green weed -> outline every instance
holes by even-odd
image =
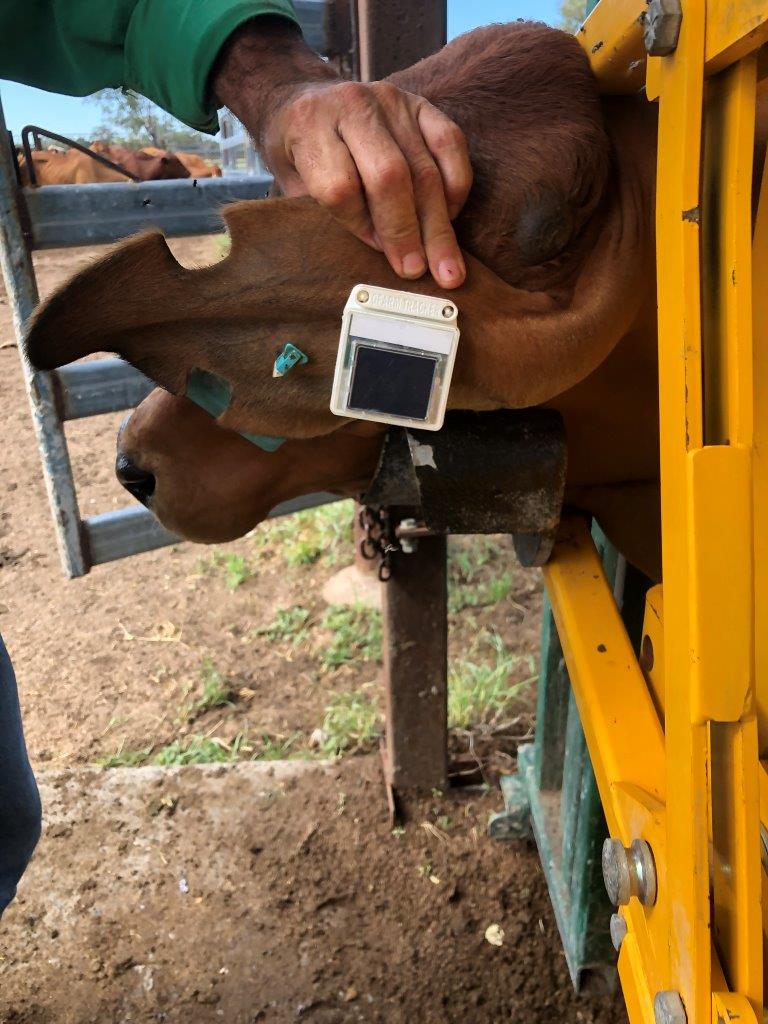
[[[243,584],[251,574],[245,556],[232,553],[223,555],[222,559],[225,569],[225,574],[226,584],[229,590],[233,591]]]
[[[293,749],[296,743],[302,736],[302,732],[297,732],[286,738],[276,737],[266,734],[262,735],[260,748],[252,756],[251,760],[268,761],[303,758],[307,758],[311,756],[308,752]]]
[[[189,722],[210,710],[232,705],[235,697],[235,689],[221,674],[214,666],[210,658],[205,658],[201,670],[202,692],[198,698],[180,706],[177,718],[178,722]],[[185,691],[184,696],[188,695],[191,688]]]
[[[448,711],[449,727],[466,729],[482,724],[493,725],[502,720],[516,698],[535,681],[535,664],[532,656],[515,654],[507,650],[500,636],[493,632],[485,632],[473,647],[474,652],[482,652],[484,647],[489,656],[481,661],[462,660],[450,666],[448,685]],[[509,681],[513,675],[519,675],[521,670],[527,673],[526,677],[516,682]]]
[[[144,749],[132,750],[124,750],[122,743],[118,750],[110,754],[101,756],[96,759],[95,763],[104,768],[131,767],[137,767],[146,763],[153,749],[151,745]]]
[[[498,551],[498,544],[492,538],[481,536],[464,538],[449,538],[449,574],[451,579],[460,582],[469,583],[473,582],[480,570],[497,557]]]
[[[251,535],[262,552],[269,547],[278,546],[282,557],[289,566],[294,567],[320,563],[330,566],[352,559],[352,528],[353,506],[352,501],[340,501],[314,509],[309,509],[262,524]]]
[[[239,733],[229,742],[219,738],[196,735],[176,740],[158,750],[152,760],[153,764],[165,767],[195,764],[232,763],[239,759],[241,750],[245,745],[245,733]]]
[[[453,581],[449,581],[449,612],[458,613],[468,607],[486,607],[500,602],[508,598],[513,586],[513,578],[511,573],[506,572],[485,582],[463,584]]]
[[[354,661],[380,661],[382,637],[380,611],[361,605],[331,605],[322,620],[322,627],[333,632],[333,637],[330,644],[321,651],[321,662],[324,669],[331,670]]]
[[[267,626],[256,630],[256,634],[265,636],[271,640],[291,640],[293,647],[297,646],[307,638],[309,631],[305,628],[310,616],[310,611],[298,604],[287,608],[278,609],[272,622]]]
[[[373,684],[365,684],[357,690],[335,694],[326,709],[321,729],[322,738],[320,744],[320,749],[323,754],[333,757],[370,747],[380,735],[380,714],[377,696],[372,692]]]
[[[208,557],[198,559],[195,572],[199,575],[214,575],[218,569],[224,568],[225,580],[228,590],[233,591],[243,584],[252,574],[251,570],[244,555],[233,553],[215,552]]]

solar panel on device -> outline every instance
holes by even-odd
[[[437,359],[427,356],[420,356],[358,345],[352,376],[352,387],[348,405],[350,409],[387,414],[417,419],[427,419]]]

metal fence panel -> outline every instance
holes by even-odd
[[[256,175],[250,177],[171,180],[139,183],[121,182],[78,185],[56,185],[22,189],[34,249],[44,249],[110,243],[148,228],[158,228],[171,237],[222,232],[221,206],[241,200],[265,198],[273,181],[270,176]]]
[[[164,528],[149,510],[141,506],[131,506],[89,517],[83,524],[91,565],[101,564],[181,542],[181,538]],[[306,509],[320,506],[340,500],[338,495],[320,492],[291,500],[275,507],[269,514],[269,518],[274,518]]]

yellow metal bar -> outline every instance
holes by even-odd
[[[762,933],[757,730],[754,699],[751,446],[753,441],[751,283],[751,202],[756,90],[756,58],[752,54],[708,81],[705,93],[705,133],[702,212],[704,435],[707,446],[689,454],[689,501],[691,512],[691,587],[694,691],[693,716],[710,724],[711,769],[710,774],[713,857],[713,936],[729,986],[749,1000],[756,1014],[762,1013]]]
[[[550,601],[589,747],[600,751],[595,772],[610,830],[628,843],[637,836],[631,832],[632,824],[623,814],[626,790],[646,793],[645,802],[662,806],[665,799],[664,742],[662,729],[644,678],[638,664],[586,523],[578,517],[563,522],[552,559],[543,569]]]
[[[755,686],[758,728],[758,744],[761,758],[768,756],[768,531],[765,526],[768,506],[768,163],[763,172],[753,237],[752,281],[754,422],[753,475],[754,628],[755,652]],[[763,966],[765,987],[768,970],[768,875],[764,867],[761,876],[763,907]],[[761,823],[768,826],[768,770],[761,763],[759,773]]]
[[[636,93],[641,91],[645,80],[645,62],[646,56],[643,40],[641,19],[647,7],[645,0],[601,0],[577,33],[577,37],[590,59],[590,63],[604,93]]]
[[[702,232],[702,258],[704,333],[705,444],[751,445],[753,433],[752,392],[752,361],[751,212],[756,90],[756,56],[745,59],[707,82],[703,179]]]
[[[754,428],[753,479],[754,527],[753,531],[755,606],[755,682],[759,731],[759,744],[761,757],[768,757],[768,529],[766,523],[768,504],[768,170],[764,169],[753,238],[753,340]]]
[[[632,1024],[653,1024],[653,996],[663,985],[669,914],[666,892],[664,743],[661,725],[651,695],[632,648],[586,523],[579,519],[564,520],[552,558],[543,571],[552,608],[584,730],[609,829],[627,845],[638,837],[649,841],[657,864],[659,898],[655,906],[647,909],[634,900],[621,910],[630,929],[618,964]]]
[[[768,807],[768,776],[757,759],[768,754],[768,530],[762,529],[768,507],[768,177],[765,181],[752,244],[751,194],[758,47],[768,41],[768,0],[683,0],[683,20],[677,51],[668,58],[645,60],[639,18],[647,5],[626,0],[602,0],[579,35],[604,92],[635,92],[645,70],[646,94],[659,100],[659,142],[656,204],[663,563],[664,588],[651,591],[646,605],[646,639],[639,664],[635,660],[584,525],[568,521],[545,576],[609,826],[626,843],[641,837],[651,843],[658,871],[658,904],[646,909],[634,900],[620,910],[629,927],[618,961],[631,1024],[653,1024],[653,995],[662,988],[680,992],[689,1024],[740,1019],[741,1024],[763,1020],[763,933],[768,934],[767,877],[760,864],[759,802]]]
[[[708,783],[708,729],[695,712],[696,692],[691,666],[693,614],[689,604],[691,577],[691,512],[687,487],[689,451],[702,445],[702,410],[699,250],[700,195],[699,186],[704,60],[704,5],[688,4],[685,9],[678,46],[674,55],[657,61],[655,84],[660,94],[657,175],[657,267],[659,318],[659,369],[664,603],[665,715],[667,790],[667,886],[670,905],[668,961],[663,987],[681,993],[689,1024],[702,1024],[711,1017],[711,952],[709,926]]]
[[[707,74],[711,75],[751,53],[768,41],[768,0],[708,0],[707,5],[705,57]],[[684,5],[684,18],[693,5],[689,3]]]

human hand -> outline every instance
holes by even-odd
[[[466,143],[458,126],[424,98],[401,90],[387,81],[368,84],[340,81],[333,70],[310,50],[290,23],[280,19],[257,18],[245,25],[226,46],[214,83],[216,93],[253,133],[278,185],[287,196],[310,194],[360,239],[384,252],[396,273],[408,280],[422,276],[428,266],[437,283],[449,290],[464,282],[465,266],[451,223],[465,203],[473,179]]]

